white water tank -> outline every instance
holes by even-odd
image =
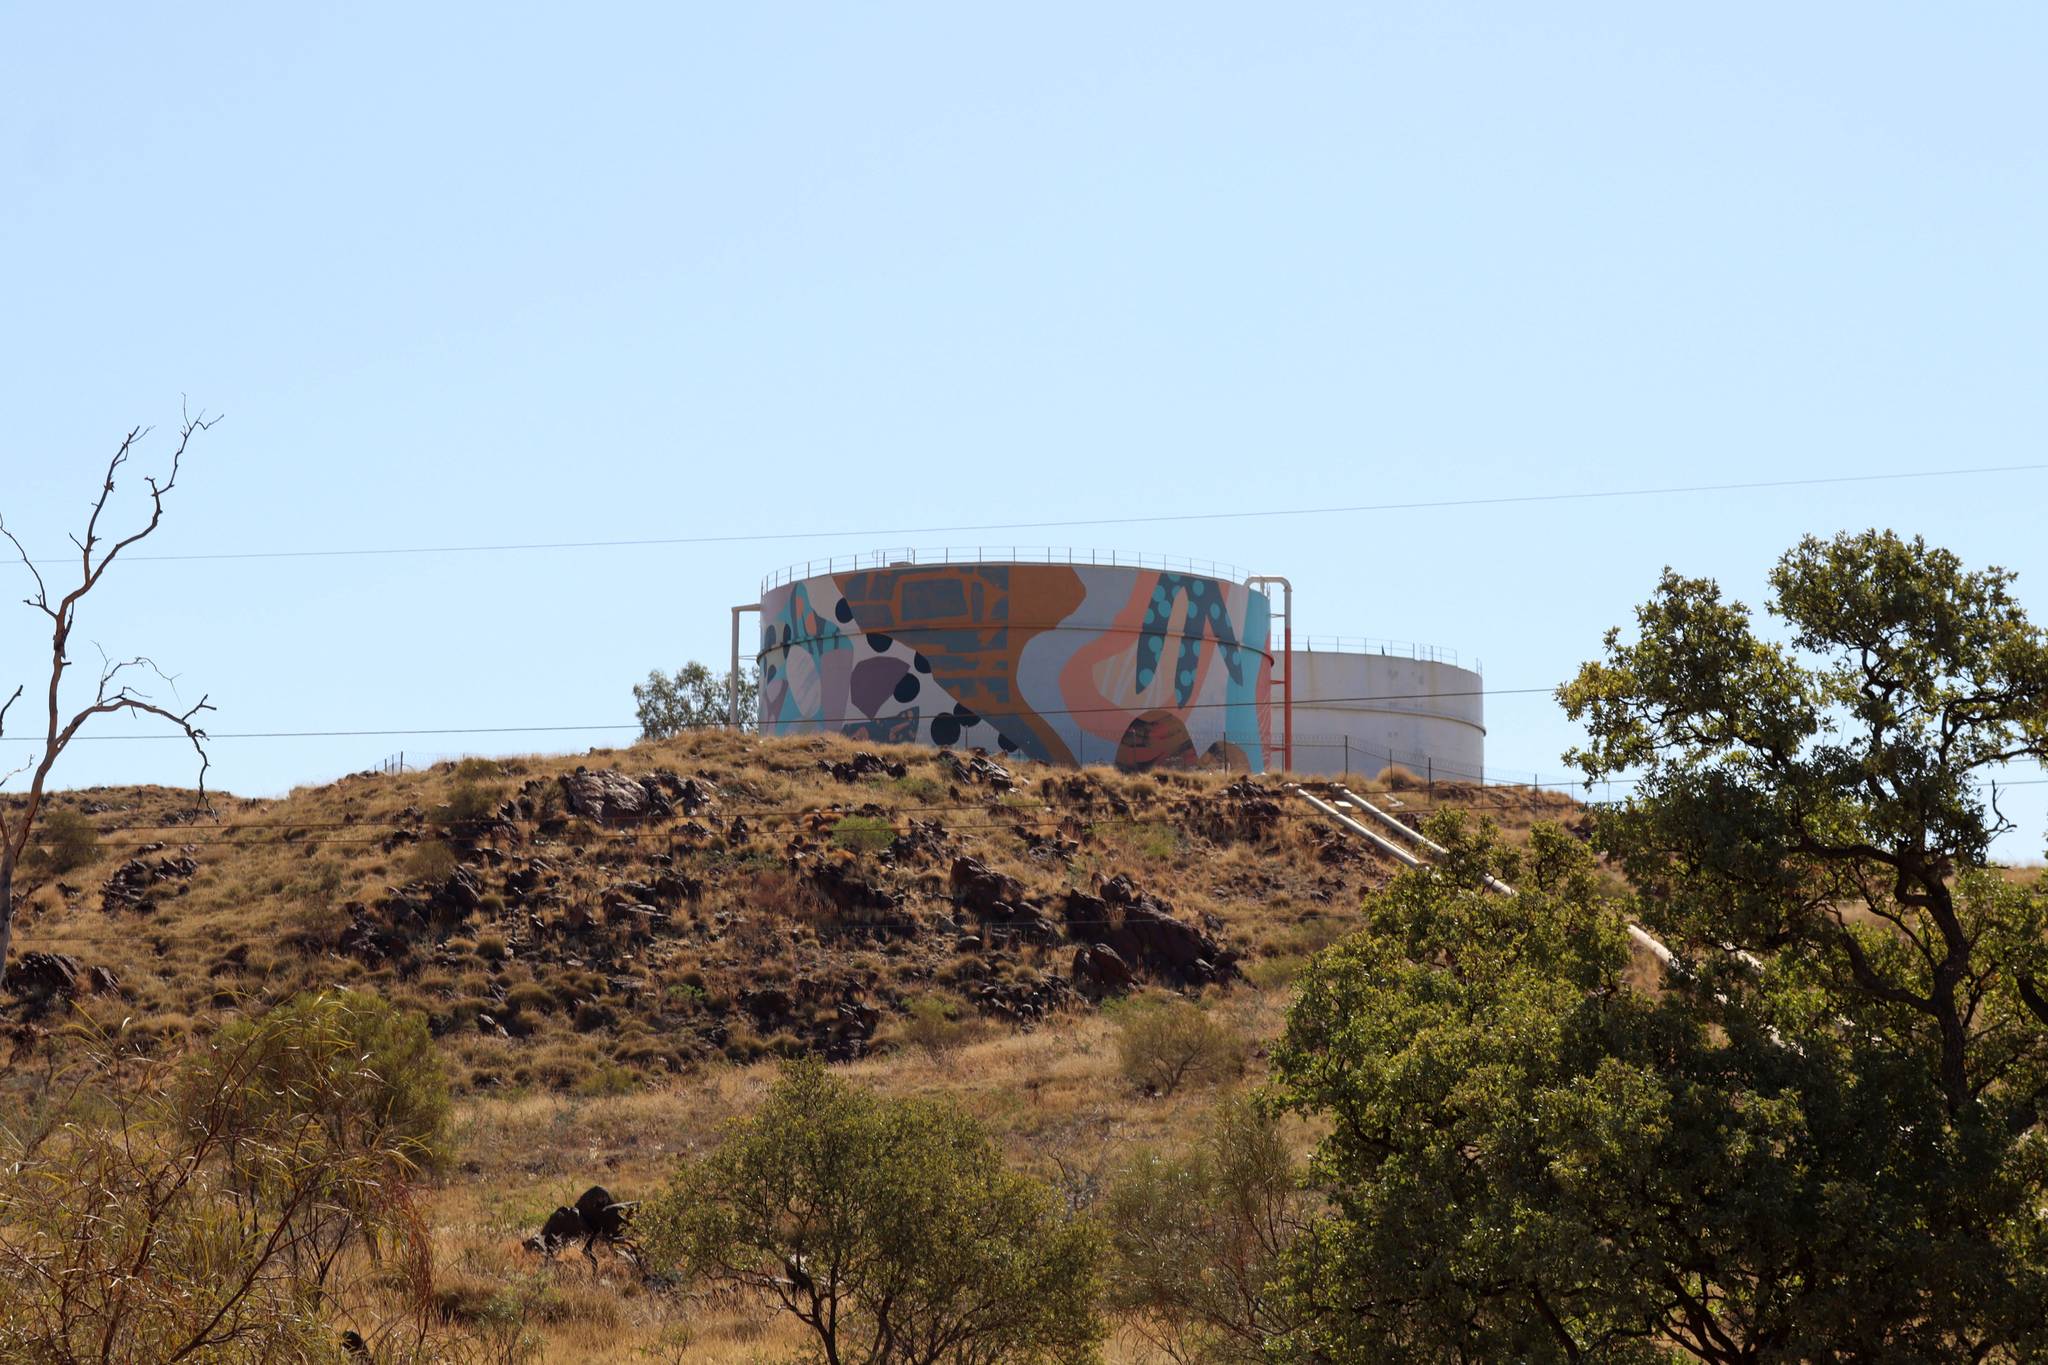
[[[1308,648],[1297,647],[1289,657],[1293,699],[1292,770],[1306,774],[1373,777],[1392,765],[1441,780],[1479,780],[1484,770],[1483,678],[1477,670],[1461,667],[1452,653],[1435,647],[1375,641],[1311,640]]]

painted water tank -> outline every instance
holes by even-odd
[[[1062,764],[1113,763],[1130,770],[1196,765],[1256,772],[1279,760],[1273,747],[1268,599],[1223,567],[1187,561],[1096,562],[1086,551],[1040,562],[882,553],[837,566],[812,564],[770,579],[761,596],[760,724],[770,734],[830,732],[877,741],[929,743]]]

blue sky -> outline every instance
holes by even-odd
[[[1510,5],[933,7],[442,6],[16,7],[0,27],[0,513],[40,553],[61,549],[120,430],[175,421],[181,394],[228,420],[202,439],[155,550],[165,553],[797,532],[1386,502],[2013,464],[2041,459],[2048,230],[2039,7]],[[628,723],[637,676],[726,651],[727,609],[788,560],[874,548],[873,535],[828,535],[750,544],[509,554],[135,564],[93,599],[81,635],[160,658],[186,693],[212,692],[220,731]],[[1022,533],[1025,540],[1215,557],[1294,579],[1302,629],[1434,641],[1483,658],[1492,686],[1554,685],[1647,593],[1666,563],[1757,600],[1770,561],[1801,534],[1886,524],[2019,571],[2021,596],[2048,618],[2048,550],[2037,530],[2044,474],[1664,498]],[[254,795],[368,766],[389,753],[578,748],[605,734],[218,742],[215,779]],[[1490,699],[1490,766],[1557,777],[1572,730],[1540,695]],[[67,759],[70,783],[190,779],[175,744],[100,742]],[[0,617],[0,672],[29,676],[39,648],[30,612]],[[2018,857],[2038,851],[2047,804],[2028,796]]]

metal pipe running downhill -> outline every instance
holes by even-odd
[[[1356,834],[1385,854],[1410,869],[1420,869],[1428,865],[1413,853],[1346,815],[1336,807],[1295,784],[1287,784],[1287,789],[1351,832]]]
[[[1288,784],[1287,788],[1348,830],[1357,834],[1407,867],[1417,869],[1429,866],[1424,860],[1345,814],[1335,806],[1302,789],[1298,784]],[[1333,788],[1351,804],[1377,818],[1436,856],[1445,856],[1448,851],[1342,785]],[[1677,959],[1669,947],[1631,920],[1625,927],[1632,941],[1646,949],[1669,971]],[[1513,895],[1512,887],[1489,874],[1484,878],[1487,888],[1499,894]],[[1745,953],[1743,957],[1755,967],[1755,960]]]
[[[1343,784],[1333,784],[1333,789],[1348,802],[1425,850],[1435,858],[1449,857],[1448,850],[1396,818],[1392,814],[1353,792]],[[1489,889],[1501,894],[1513,894],[1513,888],[1487,873],[1485,883]]]

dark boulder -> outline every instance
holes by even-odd
[[[1212,799],[1193,796],[1181,808],[1181,824],[1217,844],[1264,841],[1276,831],[1282,817],[1281,807],[1270,791],[1247,778],[1241,778],[1225,787]]]
[[[405,957],[411,952],[411,941],[408,935],[385,923],[380,923],[367,912],[359,909],[337,940],[336,950],[343,955],[355,958],[371,966]]]
[[[674,907],[686,901],[695,902],[701,899],[704,889],[702,879],[672,872],[659,875],[653,885],[656,901]]]
[[[86,967],[76,958],[66,954],[35,951],[24,954],[8,971],[6,980],[9,987],[23,997],[48,998],[74,998],[91,990]]]
[[[916,921],[905,908],[906,894],[880,884],[867,875],[856,856],[843,850],[828,850],[823,856],[803,858],[804,875],[819,896],[832,907],[841,925],[910,936],[916,932]]]
[[[739,1002],[743,1009],[758,1021],[768,1023],[787,1018],[794,1008],[794,1001],[788,991],[770,986],[747,992],[739,996]]]
[[[820,768],[842,783],[850,783],[874,776],[884,776],[899,779],[907,775],[907,769],[903,762],[883,759],[870,751],[858,751],[850,761],[821,761]]]
[[[1106,997],[1127,992],[1135,985],[1136,979],[1129,966],[1115,950],[1107,945],[1099,944],[1076,948],[1070,974],[1075,989],[1090,1000],[1100,1000]]]
[[[963,855],[955,859],[949,875],[949,886],[955,903],[977,914],[986,915],[992,906],[999,904],[1013,906],[1023,900],[1023,887],[1016,879],[992,869],[973,857]]]
[[[1190,987],[1234,978],[1236,956],[1205,932],[1174,917],[1166,904],[1137,890],[1127,877],[1120,875],[1101,884],[1099,897],[1076,891],[1068,893],[1063,911],[1068,937],[1085,946],[1105,946],[1113,949],[1126,965],[1175,986]]]

